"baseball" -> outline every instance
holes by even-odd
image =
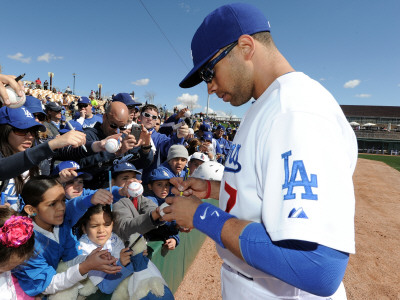
[[[110,153],[114,153],[118,151],[120,146],[118,141],[115,139],[108,139],[106,142],[105,147],[106,151]]]
[[[11,108],[18,108],[22,106],[25,102],[26,100],[25,93],[22,97],[18,96],[16,92],[10,87],[6,87],[6,89],[9,99],[9,100],[11,104],[7,106]],[[3,99],[0,96],[0,100],[4,103]]]
[[[165,207],[169,206],[169,203],[168,205],[165,201],[159,208],[159,213],[162,218],[165,214],[163,210]]]
[[[189,110],[184,113],[184,117],[186,117],[187,118],[191,116],[191,112]]]
[[[131,197],[136,197],[140,196],[143,192],[143,186],[138,182],[132,182],[128,187],[128,192]]]

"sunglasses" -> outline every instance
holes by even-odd
[[[215,75],[215,71],[213,69],[218,62],[222,59],[236,46],[238,42],[234,42],[219,55],[208,63],[199,73],[200,78],[207,83],[211,82]]]
[[[125,129],[126,131],[127,127],[126,125],[122,126],[119,126],[110,122],[108,118],[108,115],[106,115],[107,120],[109,124],[110,128],[114,129],[118,129],[117,128],[124,131]]]
[[[33,127],[27,129],[23,129],[13,128],[12,131],[13,131],[15,135],[20,136],[25,136],[29,133],[33,136],[35,136],[37,132],[37,128]]]
[[[88,107],[88,104],[78,104],[78,107],[79,109]]]
[[[33,114],[35,118],[36,118],[40,121],[44,121],[46,118],[46,116],[44,114],[40,113],[35,113]]]
[[[150,119],[155,120],[159,117],[158,116],[149,114],[150,113],[144,112],[143,111],[142,116],[143,116],[147,118],[152,118]]]

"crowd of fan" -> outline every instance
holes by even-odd
[[[187,108],[179,110],[175,108],[172,115],[154,105],[138,103],[130,93],[118,93],[107,101],[97,100],[95,94],[80,97],[65,93],[55,97],[51,91],[33,86],[26,86],[26,103],[21,108],[11,108],[4,106],[0,108],[0,182],[1,200],[0,215],[2,230],[0,237],[0,266],[9,260],[14,248],[23,254],[17,254],[16,263],[0,274],[12,278],[15,288],[11,291],[31,296],[44,295],[57,295],[62,292],[70,291],[77,283],[89,278],[91,283],[103,293],[113,293],[125,277],[134,282],[129,293],[139,293],[144,290],[145,275],[139,275],[144,272],[160,283],[158,289],[150,289],[145,299],[155,296],[165,295],[161,299],[174,299],[159,272],[143,254],[145,247],[136,253],[125,246],[134,234],[143,235],[146,240],[161,240],[165,248],[171,251],[179,245],[179,232],[189,230],[177,226],[176,222],[164,222],[160,207],[171,192],[170,178],[190,176],[212,180],[221,180],[224,160],[228,158],[232,139],[236,131],[233,127],[220,124],[206,118],[195,118]],[[11,215],[27,233],[24,242],[4,239],[4,232],[10,228]],[[128,187],[134,182],[139,183],[140,192],[132,197]],[[117,140],[118,149],[106,151],[106,144],[111,140]],[[61,260],[67,264],[63,270],[58,269]],[[34,247],[36,254],[31,255]],[[133,133],[139,127],[138,134]],[[26,263],[17,267],[26,259]]]

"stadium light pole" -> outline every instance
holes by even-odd
[[[72,76],[73,74],[73,93],[75,96],[75,78],[77,74],[73,73]]]

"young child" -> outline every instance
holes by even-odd
[[[114,220],[114,215],[111,210],[109,205],[98,205],[90,207],[78,223],[81,237],[79,238],[83,255],[88,255],[94,250],[100,247],[104,250],[108,250],[112,256],[118,259],[117,265],[121,267],[121,271],[117,274],[108,274],[104,272],[95,270],[89,271],[88,275],[91,282],[101,290],[104,294],[111,294],[120,283],[124,279],[133,273],[133,268],[130,263],[130,259],[132,252],[129,248],[125,248],[124,243],[116,234],[112,232]]]
[[[187,172],[188,172],[187,169],[186,165],[189,157],[187,149],[182,145],[175,145],[171,146],[168,152],[167,160],[163,163],[160,165],[170,170],[174,175],[174,177],[185,177]]]
[[[114,232],[125,241],[129,239],[130,235],[135,232],[142,234],[144,234],[156,228],[164,223],[161,219],[158,206],[151,200],[141,195],[135,198],[129,197],[123,198],[113,206],[113,210],[116,214]],[[112,170],[112,185],[120,187],[126,185],[128,181],[136,181],[140,183],[141,181],[137,180],[136,176],[141,174],[132,164],[125,162],[114,166]]]
[[[88,173],[84,172],[79,172],[80,165],[74,161],[63,161],[57,165],[54,169],[52,174],[54,175],[58,174],[59,178],[58,180],[64,187],[66,198],[69,200],[78,197],[82,196],[86,196],[92,194],[93,192],[92,190],[84,189],[84,180],[92,180],[92,175]]]
[[[19,283],[25,293],[31,296],[42,294],[49,295],[68,288],[87,277],[87,273],[92,269],[114,274],[120,271],[122,267],[113,265],[117,260],[105,254],[109,251],[98,248],[86,257],[80,256],[79,244],[72,232],[71,228],[87,210],[90,206],[98,204],[109,204],[127,195],[127,188],[114,189],[112,194],[105,190],[99,190],[95,193],[86,197],[73,199],[65,203],[65,193],[62,185],[54,178],[44,175],[31,178],[24,186],[21,195],[25,202],[24,211],[33,221],[35,236],[35,249],[38,254],[29,259],[25,265],[13,270],[13,274],[17,277]],[[55,273],[61,258],[69,267],[65,272]]]
[[[35,241],[34,236],[33,224],[30,218],[26,217],[20,216],[12,209],[8,207],[2,206],[0,209],[0,294],[1,299],[9,300],[24,299],[33,299],[25,294],[20,287],[16,278],[12,276],[10,271],[22,263],[27,259],[33,255]]]
[[[169,179],[176,176],[168,169],[164,167],[160,167],[155,169],[150,173],[148,187],[149,191],[146,195],[146,197],[152,200],[159,206],[165,202],[165,198],[170,194],[170,186]],[[180,240],[176,222],[172,221],[173,222],[167,222],[162,226],[149,232],[146,236],[151,240],[162,240],[165,242],[163,246],[169,249],[169,250],[173,250],[178,245]]]

